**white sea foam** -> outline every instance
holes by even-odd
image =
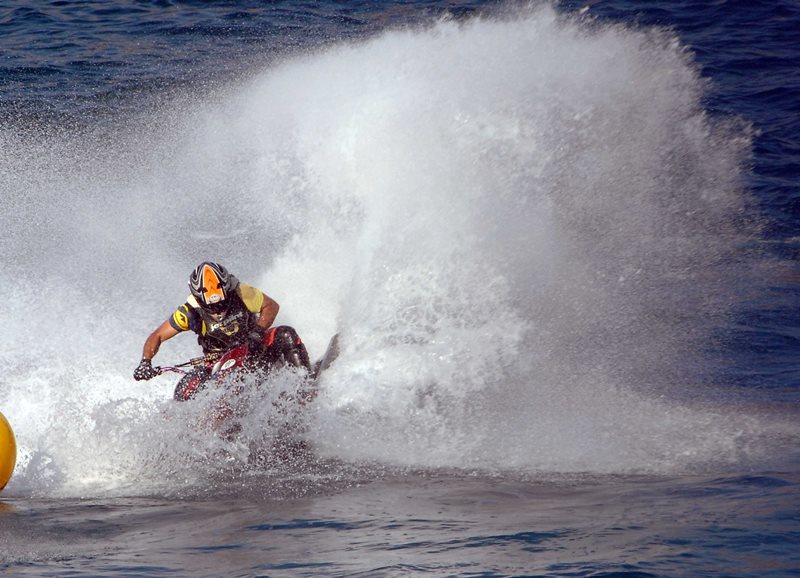
[[[117,131],[37,131],[2,135],[2,202],[4,294],[16,306],[3,308],[1,408],[16,426],[22,458],[10,491],[79,494],[112,487],[121,492],[156,492],[178,475],[203,483],[193,456],[221,451],[207,436],[179,444],[192,431],[189,410],[170,408],[171,379],[134,383],[130,376],[145,337],[185,296],[184,278],[199,259],[215,258],[283,304],[278,322],[295,325],[316,357],[335,331],[342,335],[343,353],[326,375],[306,433],[322,456],[402,465],[502,469],[523,471],[660,472],[712,462],[735,462],[752,450],[752,438],[767,426],[744,415],[731,420],[722,406],[690,404],[685,394],[710,364],[701,347],[736,304],[747,198],[740,181],[750,142],[746,127],[709,118],[701,106],[706,85],[689,54],[671,34],[573,21],[544,6],[504,17],[386,32],[364,43],[339,45],[283,63],[213,101],[180,103],[121,122]],[[165,363],[192,355],[193,339],[184,335],[164,345],[157,361]],[[274,412],[265,400],[250,423],[249,436]]]

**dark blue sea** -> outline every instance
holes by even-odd
[[[151,576],[800,577],[800,188],[800,4],[786,0],[601,0],[548,3],[473,1],[304,2],[59,0],[30,2],[0,0],[0,408],[17,436],[16,470],[0,497],[0,572],[5,576]],[[211,387],[189,403],[172,401],[175,373],[136,383],[132,377],[146,337],[186,299],[188,273],[203,259],[216,260],[281,304],[277,323],[295,327],[315,360],[338,333],[341,353],[320,378],[318,398],[301,408],[284,401],[306,378],[288,369],[245,379],[243,393]],[[179,335],[162,345],[154,364],[173,365],[199,354],[194,337]],[[222,403],[235,407],[236,435],[222,435],[208,423]]]

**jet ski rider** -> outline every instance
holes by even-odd
[[[143,356],[132,377],[137,380],[148,380],[161,373],[150,363],[163,342],[182,332],[191,330],[198,335],[198,342],[209,361],[208,366],[201,366],[181,380],[175,392],[175,398],[181,400],[188,399],[194,393],[196,386],[190,391],[183,391],[183,387],[191,376],[203,378],[209,376],[211,363],[227,350],[247,342],[250,347],[250,352],[269,363],[282,361],[296,367],[303,367],[311,373],[308,352],[294,329],[288,326],[270,328],[278,313],[279,304],[256,288],[240,281],[223,266],[213,262],[204,261],[194,269],[189,278],[190,297],[174,313],[147,337],[143,347]]]

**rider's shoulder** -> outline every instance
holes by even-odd
[[[262,291],[255,287],[243,282],[240,282],[236,290],[239,296],[248,308],[250,310],[254,312],[259,311],[263,301],[263,295]]]
[[[242,282],[237,285],[236,291],[241,298],[247,300],[245,299],[252,298],[258,296],[262,293],[259,289],[249,284]]]
[[[200,304],[191,295],[186,301],[175,310],[169,320],[171,326],[178,331],[186,331],[193,328],[199,316],[197,310]]]

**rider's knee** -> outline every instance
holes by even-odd
[[[273,342],[275,346],[282,350],[289,350],[297,347],[302,344],[300,338],[295,329],[289,326],[279,326],[274,329]]]
[[[271,348],[282,358],[284,362],[292,366],[299,367],[304,367],[310,371],[310,363],[307,351],[295,329],[289,326],[279,326],[272,330],[271,343]]]

